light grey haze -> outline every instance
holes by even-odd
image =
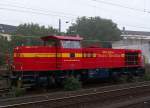
[[[101,16],[99,17],[110,19],[117,23],[119,28],[122,29],[123,25],[124,26],[129,30],[133,30],[150,31],[150,22],[149,24],[150,16],[150,0],[0,0],[0,23],[3,24],[18,25],[22,23],[29,22],[39,23],[41,25],[49,25],[58,28],[58,19],[62,19],[62,30],[65,31],[67,27],[71,25],[71,23],[75,22],[75,18],[82,16],[90,16],[88,17],[95,16]],[[117,4],[118,5],[113,5],[113,4]],[[66,21],[68,22],[70,23],[66,23]],[[107,3],[104,2],[109,2]]]

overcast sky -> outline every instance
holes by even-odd
[[[99,17],[110,19],[117,24],[120,29],[124,26],[126,29],[131,30],[150,31],[150,0],[0,0],[0,23],[3,24],[18,25],[22,23],[29,22],[39,23],[41,25],[49,25],[58,28],[58,20],[61,19],[62,23],[62,30],[65,31],[67,27],[71,25],[71,23],[74,23],[77,17],[84,16],[92,17],[97,16],[101,16]],[[68,22],[70,23],[66,23],[66,21]]]

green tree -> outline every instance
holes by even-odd
[[[53,28],[54,27],[47,26],[49,27],[41,26],[38,24],[30,23],[26,23],[24,24],[20,24],[17,28],[17,30],[13,33],[12,34],[11,41],[8,41],[5,37],[1,36],[0,37],[0,65],[6,64],[5,63],[6,55],[7,53],[11,54],[11,58],[13,54],[12,54],[14,49],[16,46],[29,45],[40,45],[42,43],[40,39],[38,39],[42,36],[45,36],[58,34],[58,30]]]
[[[6,62],[6,55],[9,51],[10,50],[9,47],[10,44],[6,37],[0,36],[0,66],[4,65]]]
[[[58,34],[58,30],[53,28],[53,27],[48,26],[48,27],[38,25],[40,24],[28,23],[23,23],[25,24],[20,24],[17,28],[17,29],[13,34],[12,38],[11,45],[13,48],[17,46],[28,45],[38,45],[42,43],[39,38],[42,36],[54,35]]]
[[[115,41],[120,39],[120,35],[121,33],[119,29],[118,29],[116,24],[110,20],[106,19],[103,19],[99,17],[81,17],[76,20],[76,23],[73,23],[69,28],[67,31],[67,34],[70,35],[78,35],[76,34],[83,36],[85,39],[90,40],[105,41],[105,42],[108,41]]]
[[[42,36],[53,35],[58,34],[58,30],[53,28],[53,27],[48,26],[47,28],[44,26],[40,26],[39,24],[29,23],[23,23],[25,24],[20,24],[17,28],[17,30],[12,34],[16,35],[20,35],[23,36],[21,35],[26,36]]]

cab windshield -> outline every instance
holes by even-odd
[[[61,43],[62,43],[62,47],[65,48],[81,48],[80,41],[72,41],[66,40],[62,40]]]

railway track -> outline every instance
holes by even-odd
[[[10,97],[11,93],[10,94],[10,89],[8,88],[1,88],[0,91],[0,99],[3,99],[7,97]]]
[[[6,99],[0,100],[0,108],[30,108],[34,107],[41,108],[56,107],[60,107],[62,108],[67,106],[68,107],[70,106],[71,108],[74,106],[78,106],[82,105],[87,106],[94,104],[95,105],[101,105],[101,107],[106,107],[104,106],[110,104],[110,102],[120,102],[126,99],[127,100],[136,98],[149,94],[150,90],[150,82],[140,82],[138,83],[133,83],[129,84],[117,85],[105,87],[95,88],[77,91],[69,92],[62,92],[50,94],[46,94],[33,96],[20,97],[18,98]],[[121,105],[120,106],[121,108]]]
[[[5,92],[9,90],[9,88],[0,88],[0,93]]]

